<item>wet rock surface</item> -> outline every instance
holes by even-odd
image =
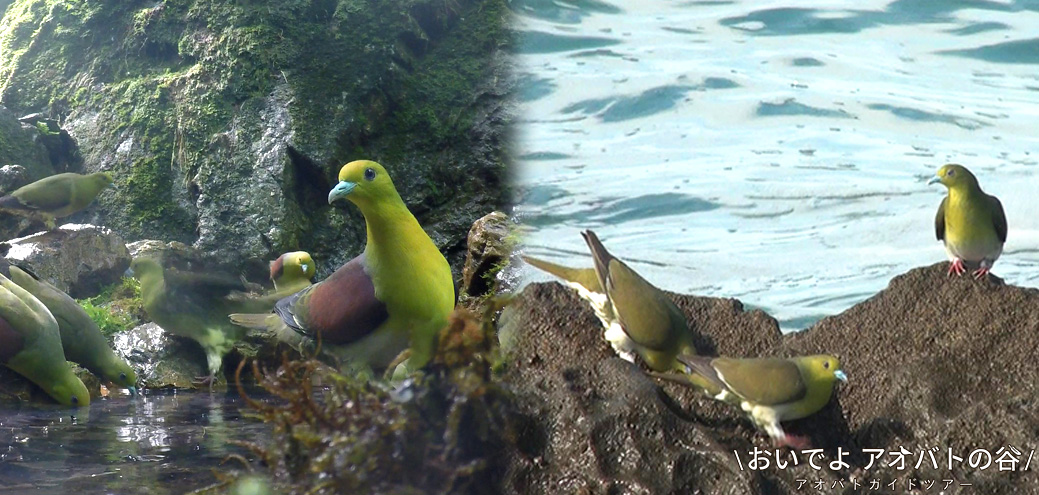
[[[26,262],[39,276],[74,298],[82,298],[96,295],[101,287],[118,282],[130,264],[130,254],[123,240],[119,235],[104,227],[81,224],[65,224],[59,228],[8,241],[10,248],[6,255],[8,259]]]
[[[5,195],[31,182],[28,171],[23,166],[14,164],[0,166],[0,195]]]
[[[908,272],[893,279],[889,287],[872,298],[805,331],[782,337],[774,319],[759,311],[744,312],[738,301],[677,295],[672,298],[690,319],[700,353],[739,356],[791,355],[825,353],[838,355],[851,381],[839,385],[834,399],[817,415],[783,424],[788,433],[807,438],[812,447],[825,449],[812,469],[802,451],[798,464],[775,469],[775,447],[735,408],[704,398],[687,387],[649,380],[638,366],[617,359],[601,335],[603,330],[589,307],[570,290],[557,283],[529,285],[499,320],[509,369],[505,376],[531,416],[541,418],[530,433],[530,456],[514,458],[504,484],[507,493],[802,493],[821,481],[832,494],[867,490],[874,479],[882,485],[869,493],[904,493],[930,479],[931,489],[951,493],[1039,493],[1038,463],[1025,472],[998,471],[997,450],[1018,448],[1021,468],[1039,441],[1039,290],[1005,286],[997,279],[982,282],[945,276],[945,262]],[[898,452],[901,446],[912,452],[901,471],[887,453],[866,471],[870,458],[863,448]],[[770,451],[770,468],[754,472],[746,465],[754,448]],[[969,468],[967,458],[976,448],[991,452],[993,463],[986,469]],[[929,457],[917,468],[919,453],[938,446],[936,470]],[[845,452],[844,465],[829,466],[839,448]],[[965,460],[948,470],[948,451]],[[792,464],[789,450],[782,450],[782,460]]]
[[[493,287],[494,277],[511,255],[512,247],[507,239],[513,226],[507,215],[501,212],[492,212],[474,222],[467,237],[467,250],[466,259],[462,273],[462,284],[464,295],[471,297],[479,297],[488,293]]]
[[[125,359],[138,373],[138,387],[144,389],[167,388],[194,388],[193,381],[208,373],[205,356],[201,348],[193,341],[172,336],[164,331],[154,323],[148,323],[112,336],[112,346],[116,353]],[[224,382],[224,376],[217,375],[217,383]]]
[[[31,124],[19,122],[16,114],[0,104],[0,165],[18,165],[24,167],[30,180],[36,180],[54,173],[47,148],[38,141],[39,131]]]

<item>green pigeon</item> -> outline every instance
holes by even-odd
[[[7,195],[0,198],[0,209],[44,222],[48,229],[54,229],[55,219],[71,215],[84,209],[96,198],[101,191],[113,182],[113,175],[109,172],[98,172],[91,174],[63,173],[50,176],[24,186]]]
[[[96,324],[79,304],[69,296],[45,281],[41,280],[33,273],[18,266],[9,265],[6,260],[0,259],[0,271],[46,306],[57,322],[65,357],[67,360],[78,363],[103,380],[128,389],[132,395],[136,393],[136,374],[132,368],[114,352]]]
[[[140,281],[142,303],[148,317],[165,331],[177,336],[193,339],[203,348],[207,361],[208,376],[200,379],[200,383],[212,386],[217,373],[221,367],[223,358],[243,335],[243,331],[228,322],[228,315],[242,309],[242,303],[233,300],[230,296],[235,292],[246,292],[247,288],[241,279],[218,274],[185,272],[165,269],[157,260],[146,256],[133,259],[129,272]]]
[[[936,238],[943,241],[950,260],[949,274],[961,275],[967,271],[967,266],[978,268],[972,274],[977,279],[985,277],[1001,254],[1007,237],[1007,222],[1002,205],[997,198],[982,191],[975,176],[965,167],[955,164],[948,164],[941,167],[928,184],[941,183],[947,187],[949,193],[942,201],[935,216],[935,228]]]
[[[821,410],[830,400],[836,380],[847,381],[847,375],[841,370],[838,358],[830,355],[814,355],[791,358],[752,358],[742,359],[719,357],[682,356],[681,360],[687,367],[684,373],[651,373],[656,377],[701,389],[705,394],[715,399],[739,406],[759,429],[764,430],[777,444],[798,446],[797,442],[783,431],[780,422],[807,417]]]
[[[247,328],[264,329],[275,333],[282,340],[297,346],[318,339],[340,359],[380,368],[390,366],[402,351],[411,346],[407,369],[413,370],[424,366],[433,355],[437,333],[446,325],[455,303],[454,282],[449,264],[401,199],[384,167],[373,161],[359,160],[344,164],[339,173],[339,183],[329,192],[328,203],[345,198],[359,208],[366,221],[367,242],[363,252],[342,266],[326,279],[279,301],[272,314],[231,314],[232,321]]]
[[[264,313],[272,311],[278,301],[295,293],[311,285],[316,272],[316,265],[310,254],[304,251],[297,251],[283,254],[275,260],[270,262],[270,279],[274,285],[274,289],[262,294],[258,294],[254,292],[246,293],[233,292],[228,298],[241,304],[237,311],[252,313]]]
[[[590,304],[605,328],[604,337],[621,357],[633,363],[635,353],[654,371],[680,371],[686,368],[676,359],[682,354],[695,355],[692,336],[685,316],[665,293],[648,282],[621,260],[614,257],[607,251],[593,231],[589,230],[582,234],[592,253],[595,268],[579,269],[566,267],[529,257],[522,257],[526,262],[562,279]]]
[[[57,322],[45,306],[28,292],[0,273],[0,362],[33,382],[62,405],[89,406],[90,396],[85,385],[72,371],[65,358]]]
[[[309,253],[304,251],[296,251],[283,254],[270,263],[270,277],[276,292],[290,294],[298,291],[310,285],[316,273],[316,265]]]

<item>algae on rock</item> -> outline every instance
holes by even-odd
[[[363,238],[360,214],[327,206],[325,199],[340,165],[354,158],[371,158],[387,166],[403,197],[441,248],[449,248],[452,261],[459,261],[469,225],[485,211],[503,206],[509,196],[504,187],[509,96],[507,9],[503,0],[299,0],[287,2],[218,2],[210,0],[113,1],[16,0],[7,8],[0,26],[0,103],[18,113],[47,112],[77,141],[87,168],[115,171],[116,192],[100,199],[101,222],[128,238],[159,238],[189,243],[234,265],[249,261],[258,272],[269,258],[284,251],[302,249],[328,261],[321,264],[329,272],[361,249]]]

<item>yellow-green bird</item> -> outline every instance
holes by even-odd
[[[96,324],[79,304],[69,296],[45,281],[41,280],[33,273],[20,267],[9,265],[6,260],[0,259],[0,272],[31,294],[47,308],[56,320],[66,360],[78,363],[103,380],[128,389],[132,395],[136,393],[136,374],[132,368],[114,352]]]
[[[591,251],[594,262],[593,269],[578,269],[565,267],[530,257],[522,258],[529,264],[561,278],[590,304],[605,328],[604,337],[622,358],[634,363],[634,354],[638,354],[653,371],[680,371],[686,369],[677,359],[681,354],[695,355],[691,332],[685,316],[665,293],[648,282],[622,261],[610,255],[593,231],[589,230],[582,234]]]
[[[65,405],[89,406],[90,398],[87,388],[74,373],[66,361],[56,320],[42,303],[25,290],[0,273],[0,362],[36,384],[58,402]]]
[[[48,229],[54,229],[56,218],[64,217],[83,210],[99,195],[101,191],[113,182],[113,175],[109,172],[99,172],[91,174],[63,173],[50,176],[24,186],[5,196],[0,199],[0,209],[44,222]]]
[[[950,260],[949,274],[961,275],[967,271],[967,266],[977,267],[973,274],[974,278],[979,279],[987,275],[994,263],[1001,255],[1007,236],[1007,223],[1003,207],[997,198],[982,191],[975,176],[965,167],[955,164],[948,164],[941,167],[928,184],[941,183],[947,187],[948,193],[939,206],[935,219],[936,238],[943,241]]]
[[[374,161],[358,160],[343,165],[338,176],[339,182],[328,194],[329,205],[340,199],[347,199],[359,208],[366,221],[367,243],[363,253],[346,263],[325,280],[310,286],[278,302],[272,314],[231,314],[234,323],[250,328],[268,329],[290,343],[299,338],[317,339],[337,347],[336,354],[341,358],[378,367],[388,366],[410,343],[409,369],[417,369],[425,365],[433,355],[437,332],[445,326],[455,302],[453,277],[447,261],[405,205],[384,167]]]
[[[316,272],[316,265],[310,254],[304,251],[298,251],[281,254],[277,259],[270,262],[270,279],[274,285],[274,289],[263,294],[249,293],[233,293],[229,298],[241,303],[239,311],[253,313],[270,312],[278,301],[295,293],[311,285]]]
[[[312,280],[316,273],[316,265],[310,254],[304,251],[296,251],[282,254],[275,260],[270,262],[270,278],[275,287],[275,291],[279,293],[291,294],[312,284]]]
[[[222,359],[242,336],[243,331],[228,322],[228,315],[241,310],[243,304],[229,297],[235,292],[243,292],[248,289],[240,278],[210,273],[196,273],[167,270],[156,260],[148,257],[138,257],[133,260],[129,272],[140,281],[142,304],[149,318],[165,331],[177,336],[193,339],[203,348],[207,361],[208,376],[201,378],[200,382],[211,386],[222,364]]]
[[[685,373],[652,373],[653,376],[698,388],[712,398],[738,406],[748,415],[755,426],[764,431],[779,445],[798,445],[797,441],[785,434],[779,422],[807,417],[821,410],[830,400],[836,380],[847,381],[847,375],[841,370],[838,358],[830,355],[813,355],[791,358],[757,358],[739,359],[720,357],[683,356],[681,360],[688,367]]]

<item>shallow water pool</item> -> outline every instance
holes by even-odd
[[[231,453],[249,456],[245,449],[229,442],[236,441],[262,442],[270,428],[255,419],[243,418],[242,409],[249,410],[237,392],[224,393],[148,391],[145,395],[96,400],[87,408],[77,410],[20,403],[0,403],[0,482],[0,493],[67,494],[88,495],[146,493],[150,495],[181,494],[216,483],[211,468],[217,468]]]

